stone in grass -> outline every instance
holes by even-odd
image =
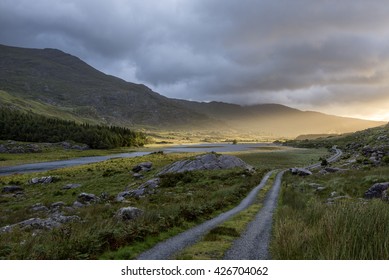
[[[307,169],[303,168],[290,168],[290,171],[293,175],[306,176],[312,175],[312,172]]]
[[[125,221],[131,220],[136,218],[140,216],[143,212],[143,211],[135,207],[124,207],[120,209],[119,209],[116,214],[115,217],[120,220]]]
[[[53,182],[57,179],[59,178],[51,176],[46,176],[44,177],[39,177],[41,178],[37,177],[33,178],[30,180],[29,179],[29,184],[40,184],[38,183],[43,184],[48,184]]]
[[[36,212],[48,212],[49,210],[49,208],[45,206],[41,203],[36,203],[38,204],[34,204],[30,209],[31,211]]]
[[[99,201],[99,199],[96,195],[87,193],[82,193],[78,195],[77,201],[83,204],[88,204],[95,203]]]
[[[13,185],[11,186],[7,186],[3,187],[3,188],[2,192],[5,193],[9,193],[22,192],[23,190],[23,188],[19,186]]]
[[[68,184],[62,187],[63,190],[66,190],[73,189],[81,187],[81,184],[77,184],[73,183],[74,184]]]
[[[139,164],[132,168],[132,171],[137,173],[142,171],[146,171],[146,172],[151,170],[152,166],[152,163],[150,162],[143,162]]]
[[[381,198],[384,191],[386,191],[389,187],[389,182],[380,182],[382,183],[377,183],[372,186],[364,193],[364,197],[368,199],[375,198]]]

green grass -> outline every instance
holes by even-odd
[[[389,259],[389,205],[378,199],[369,201],[361,200],[363,194],[372,184],[389,180],[389,169],[384,167],[374,169],[349,171],[343,174],[335,174],[323,176],[316,175],[305,178],[297,178],[290,175],[285,176],[279,202],[279,206],[276,213],[271,246],[271,253],[274,259],[357,259],[361,260],[370,259]],[[327,200],[332,192],[336,192],[335,196],[349,196],[349,199],[339,200],[332,204],[328,204]],[[318,183],[327,188],[321,191],[316,191],[308,184]]]
[[[262,169],[275,169],[288,168],[296,166],[300,167],[310,165],[310,164],[319,162],[320,157],[324,157],[329,154],[328,150],[323,148],[319,149],[305,149],[285,148],[282,150],[276,150],[271,152],[267,151],[259,151],[255,150],[247,152],[231,153],[230,154],[237,156],[249,164],[250,164],[257,168]]]
[[[28,209],[37,202],[48,206],[53,202],[62,201],[69,207],[81,192],[91,193],[98,195],[105,193],[105,199],[95,205],[75,210],[65,209],[65,215],[77,215],[82,218],[82,223],[70,223],[50,232],[43,231],[35,235],[27,231],[16,230],[8,234],[0,234],[0,258],[7,259],[93,259],[102,258],[117,259],[125,256],[134,257],[137,253],[163,239],[212,217],[235,206],[261,179],[264,172],[260,171],[254,175],[250,175],[238,169],[187,173],[176,177],[172,175],[164,177],[157,194],[138,199],[130,198],[124,203],[116,202],[114,197],[126,188],[133,189],[154,176],[162,167],[179,159],[187,158],[191,154],[156,154],[138,158],[115,159],[103,162],[39,173],[7,176],[0,177],[0,186],[17,184],[24,188],[24,195],[15,197],[7,194],[0,194],[0,227],[34,217],[46,218],[47,213],[33,213]],[[113,217],[117,210],[125,206],[133,206],[144,210],[144,215],[137,219],[126,223],[116,221]],[[154,162],[154,170],[145,173],[145,179],[137,180],[133,178],[130,171],[134,165],[144,161]],[[45,185],[28,185],[30,178],[51,175],[58,177],[56,182]],[[63,186],[70,183],[79,183],[82,187],[72,190],[62,190]]]
[[[218,260],[222,259],[227,250],[231,247],[235,239],[243,233],[249,223],[253,220],[255,216],[262,207],[262,202],[273,183],[276,172],[269,179],[264,188],[258,193],[257,200],[254,204],[237,214],[227,221],[216,227],[204,236],[200,241],[193,245],[184,249],[175,256],[174,259],[193,260]]]

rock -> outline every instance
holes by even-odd
[[[126,197],[133,197],[138,198],[144,195],[154,193],[154,190],[159,186],[160,180],[159,178],[154,178],[139,186],[137,189],[125,191],[118,194],[116,198],[116,201],[122,202],[121,201],[125,200]]]
[[[38,203],[34,205],[30,208],[31,211],[36,212],[48,212],[49,210],[49,208],[48,208],[42,204],[40,203]]]
[[[88,204],[95,203],[99,201],[99,199],[96,195],[92,194],[84,193],[82,193],[78,195],[77,201],[83,204]]]
[[[139,164],[134,167],[133,167],[132,171],[137,173],[142,171],[146,171],[146,172],[151,170],[152,168],[152,163],[150,162],[143,162]]]
[[[63,185],[62,189],[65,190],[71,189],[78,188],[82,185],[80,184],[68,184],[64,186]]]
[[[158,177],[159,176],[169,173],[179,173],[187,171],[206,170],[212,170],[229,169],[237,167],[242,168],[246,170],[253,171],[253,167],[249,165],[240,159],[234,156],[228,155],[221,155],[213,153],[209,153],[207,154],[198,156],[193,159],[189,159],[176,162],[166,167],[158,173]]]
[[[7,186],[3,187],[2,192],[5,193],[9,193],[22,192],[23,190],[23,188],[19,186],[13,185],[11,186]]]
[[[65,206],[65,203],[61,201],[53,203],[50,205],[50,209],[58,209]]]
[[[37,178],[33,178],[28,182],[31,184],[37,184],[39,183],[44,184],[48,184],[54,182],[57,178],[52,176],[49,176],[45,177]]]
[[[319,187],[315,190],[318,192],[322,191],[328,188],[325,187]]]
[[[81,208],[86,206],[86,204],[84,204],[78,201],[75,201],[72,206],[74,207],[72,208]]]
[[[16,227],[17,227],[23,230],[40,230],[44,229],[49,230],[60,227],[63,223],[66,223],[80,220],[80,217],[76,216],[65,216],[59,213],[56,213],[46,219],[37,218],[33,218],[11,225],[10,225],[0,228],[0,232],[10,232]]]
[[[290,171],[293,175],[306,176],[312,175],[312,172],[307,169],[303,168],[290,168]]]
[[[143,175],[139,173],[134,173],[133,176],[135,179],[139,179],[143,178]]]
[[[126,221],[134,219],[140,216],[143,212],[143,211],[135,207],[125,207],[120,209],[119,209],[115,216],[118,219],[124,221]]]
[[[380,183],[377,183],[372,186],[364,193],[364,197],[368,199],[375,198],[381,198],[384,191],[386,191],[389,187],[389,182],[384,182]]]
[[[325,171],[329,173],[334,173],[339,172],[346,171],[346,169],[344,169],[333,167],[328,167],[324,168]]]

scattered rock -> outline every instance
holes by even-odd
[[[325,170],[325,171],[329,173],[333,173],[346,171],[346,169],[337,168],[335,167],[327,167],[323,169]]]
[[[377,183],[372,186],[364,193],[364,197],[368,199],[375,198],[381,198],[384,191],[386,191],[389,187],[389,182],[384,182],[380,183]]]
[[[49,208],[48,208],[42,204],[40,203],[36,203],[38,204],[34,204],[30,209],[31,211],[36,212],[48,212],[49,210]]]
[[[163,175],[169,173],[179,173],[187,171],[206,170],[212,170],[229,169],[239,167],[250,171],[254,171],[253,167],[249,165],[240,159],[234,156],[228,155],[221,155],[213,153],[209,153],[207,154],[198,156],[193,159],[190,159],[179,161],[165,167],[162,171],[158,173],[158,176]]]
[[[128,197],[133,197],[138,198],[147,194],[151,194],[155,192],[155,189],[159,186],[160,180],[159,178],[154,178],[139,186],[137,189],[124,191],[118,194],[116,198],[116,201],[120,201],[119,202],[124,200]]]
[[[323,187],[322,185],[315,183],[310,183],[309,186],[315,189],[317,189]]]
[[[84,204],[78,201],[75,201],[72,206],[74,207],[72,208],[81,208],[86,206],[86,204]]]
[[[312,175],[312,172],[307,169],[303,168],[290,168],[290,171],[293,175],[306,176]]]
[[[82,193],[78,195],[77,201],[85,205],[92,204],[90,203],[95,203],[99,201],[99,199],[96,195],[92,194],[84,193]]]
[[[53,203],[50,205],[50,209],[51,209],[55,210],[65,206],[65,203],[61,201]]]
[[[2,192],[5,193],[11,193],[22,192],[23,190],[23,188],[19,186],[13,185],[11,186],[7,186],[3,187]]]
[[[134,219],[140,216],[143,212],[143,211],[135,207],[125,207],[120,209],[119,209],[115,216],[118,219],[124,221],[126,221]]]
[[[37,178],[39,177],[33,178],[29,181],[29,184],[48,184],[53,182],[57,179],[58,179],[57,177],[49,176],[45,177],[43,177]]]
[[[10,225],[0,228],[0,233],[3,232],[10,232],[16,227],[17,227],[23,230],[51,230],[51,229],[60,227],[63,223],[66,223],[74,221],[79,221],[81,217],[75,216],[65,216],[59,213],[56,213],[46,219],[37,218],[33,218],[11,225]]]
[[[139,179],[143,178],[143,175],[139,173],[134,173],[133,176],[135,179]]]
[[[151,170],[152,168],[152,163],[150,162],[143,162],[139,164],[134,167],[133,167],[132,171],[137,173],[142,171],[146,171],[147,172]]]
[[[73,189],[81,187],[81,184],[68,184],[62,187],[63,190]]]

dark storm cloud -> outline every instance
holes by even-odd
[[[59,0],[55,1],[43,0],[3,0],[0,4],[0,43],[28,47],[55,47],[78,56],[101,70],[128,80],[147,84],[164,95],[197,100],[222,100],[240,103],[261,102],[283,102],[289,105],[314,108],[330,104],[339,104],[371,98],[387,100],[389,61],[389,5],[383,1],[346,0],[300,1],[239,0],[203,0],[183,1],[177,0],[155,1],[147,0],[139,1],[119,0],[107,1],[85,0]]]

